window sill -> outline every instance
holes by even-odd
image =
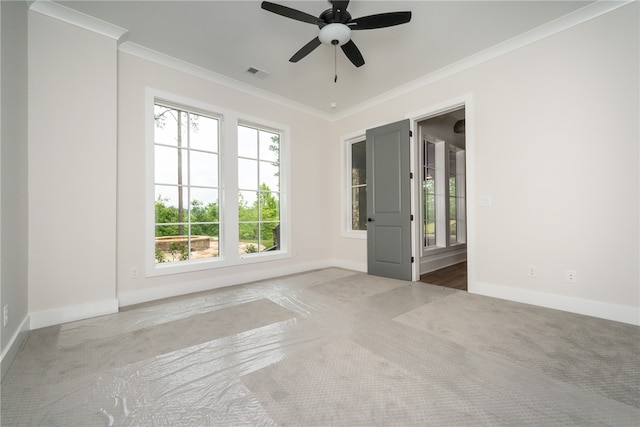
[[[291,253],[284,251],[279,252],[256,254],[243,254],[234,259],[225,259],[224,257],[212,259],[200,260],[196,260],[182,263],[178,262],[174,263],[169,263],[155,264],[148,269],[145,277],[154,277],[210,270],[215,270],[221,268],[259,263],[291,258]]]
[[[367,236],[367,232],[365,231],[344,231],[341,233],[341,237],[348,238],[358,239],[362,239],[366,240]]]

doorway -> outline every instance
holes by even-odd
[[[418,133],[417,148],[420,192],[419,199],[415,205],[419,207],[420,219],[417,225],[419,238],[419,258],[420,280],[424,282],[458,289],[467,290],[467,205],[466,182],[466,130],[465,107],[463,106],[420,119],[416,123]]]

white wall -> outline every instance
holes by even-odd
[[[622,8],[401,96],[338,121],[334,126],[332,163],[339,166],[339,137],[383,123],[399,120],[451,100],[466,97],[472,100],[472,109],[467,109],[469,204],[469,291],[640,324],[639,239],[639,82],[638,2]],[[366,242],[341,237],[338,216],[334,216],[334,258],[357,264],[366,262]],[[578,283],[570,284],[563,282],[566,269],[577,270]],[[493,203],[488,207],[478,207],[478,196],[490,195]],[[527,278],[529,264],[537,266],[538,278]],[[333,199],[334,210],[341,208],[338,194]],[[332,184],[339,188],[337,177]]]
[[[162,65],[162,58],[152,61],[135,54],[120,52],[118,80],[118,235],[118,295],[121,306],[155,299],[313,269],[330,265],[331,243],[328,218],[336,214],[328,206],[331,188],[325,184],[332,174],[327,166],[332,143],[327,137],[325,121],[265,99],[217,84],[214,77],[195,77],[187,65],[181,64],[186,71],[182,71]],[[165,276],[148,277],[144,269],[145,261],[145,146],[146,142],[145,91],[147,87],[177,95],[197,102],[234,111],[244,116],[290,126],[291,163],[291,237],[292,257],[287,259]],[[140,276],[134,279],[130,277],[132,267],[139,268]],[[203,70],[194,70],[201,75]]]
[[[1,191],[1,219],[0,300],[0,319],[2,319],[2,308],[6,305],[9,309],[8,323],[4,328],[0,322],[0,345],[2,376],[8,369],[28,328],[27,259],[27,68],[27,5],[23,2],[0,2],[1,18],[1,113]]]
[[[29,57],[29,113],[28,185],[29,197],[29,308],[32,328],[39,327],[116,311],[116,152],[117,40],[32,11],[29,11]]]

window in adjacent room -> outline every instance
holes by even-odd
[[[423,195],[423,246],[427,248],[436,246],[436,175],[435,144],[426,140],[423,143],[423,163],[422,167],[423,175],[422,185]]]
[[[438,248],[446,248],[457,244],[466,242],[465,199],[465,150],[441,140],[430,140],[425,138],[422,142],[421,152],[422,158],[422,215],[423,219],[422,228],[423,249],[428,250]]]

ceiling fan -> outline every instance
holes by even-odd
[[[294,54],[288,61],[296,63],[322,44],[340,46],[347,57],[356,67],[364,66],[365,61],[360,51],[351,38],[351,31],[383,28],[408,23],[411,19],[411,11],[382,13],[353,19],[347,9],[349,1],[329,1],[333,7],[326,10],[317,17],[295,9],[266,1],[262,2],[261,7],[266,10],[288,18],[318,26],[320,30],[318,35]]]

